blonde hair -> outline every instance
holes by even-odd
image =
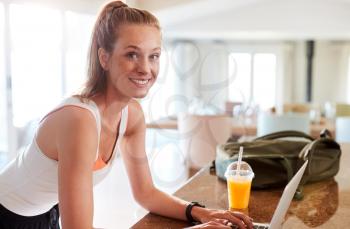
[[[110,53],[113,51],[114,44],[118,37],[118,26],[125,24],[141,24],[153,26],[160,30],[159,20],[153,15],[147,11],[129,7],[124,3],[120,1],[113,1],[104,6],[99,14],[93,29],[89,53],[88,60],[88,64],[87,79],[83,88],[77,96],[83,99],[87,99],[91,98],[97,94],[105,92],[107,80],[105,71],[101,65],[99,60],[98,53],[99,48],[102,48]]]

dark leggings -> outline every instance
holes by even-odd
[[[57,204],[51,209],[47,212],[39,215],[29,217],[20,215],[10,211],[0,204],[0,229],[59,229],[59,209]]]

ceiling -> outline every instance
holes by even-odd
[[[339,40],[350,39],[350,0],[172,0],[168,1],[154,0],[139,1],[134,1],[137,7],[145,8],[153,12],[159,18],[164,31],[164,36],[169,37],[187,39],[191,38],[206,39],[265,39],[269,40],[274,39],[330,39]]]
[[[350,40],[350,0],[125,0],[129,5],[148,10],[155,14],[160,20],[163,30],[164,37],[184,39],[217,39],[221,40],[230,39],[246,39],[250,40],[263,39],[271,40],[306,39],[317,39]],[[25,3],[32,2],[64,9],[71,10],[93,14],[97,14],[99,10],[104,4],[111,0],[2,0],[0,1],[14,3]]]

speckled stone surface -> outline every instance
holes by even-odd
[[[304,186],[304,199],[300,201],[293,201],[288,211],[283,227],[289,229],[296,228],[300,229],[307,228],[326,228],[337,229],[350,228],[350,144],[342,144],[342,155],[340,165],[340,170],[335,178],[316,183],[310,184]],[[227,190],[226,183],[220,180],[206,168],[197,173],[188,183],[175,193],[175,195],[189,201],[199,201],[209,208],[228,209]],[[256,191],[252,191],[250,199],[249,208],[246,212],[257,222],[269,222],[278,203],[280,197],[282,193],[282,189],[271,189],[273,190]],[[189,226],[186,222],[172,219],[151,214],[147,215],[131,228],[140,228],[145,229],[150,228],[154,229],[161,228],[181,228]]]

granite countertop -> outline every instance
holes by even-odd
[[[334,178],[315,183],[305,185],[303,191],[304,195],[304,199],[300,201],[292,201],[291,205],[287,213],[285,222],[282,228],[296,228],[300,229],[307,228],[348,228],[350,224],[350,181],[349,177],[350,171],[350,144],[342,144],[342,154],[339,173]],[[228,209],[227,190],[226,182],[219,180],[214,173],[210,172],[209,168],[204,168],[191,179],[179,190],[174,195],[189,201],[199,201],[209,208],[224,209]],[[254,190],[251,193],[249,208],[246,212],[257,222],[269,222],[277,205],[283,189],[271,189],[269,190],[262,190],[258,191]],[[131,228],[140,228],[144,229],[151,228],[181,228],[189,226],[186,222],[163,217],[153,214],[148,214]]]

